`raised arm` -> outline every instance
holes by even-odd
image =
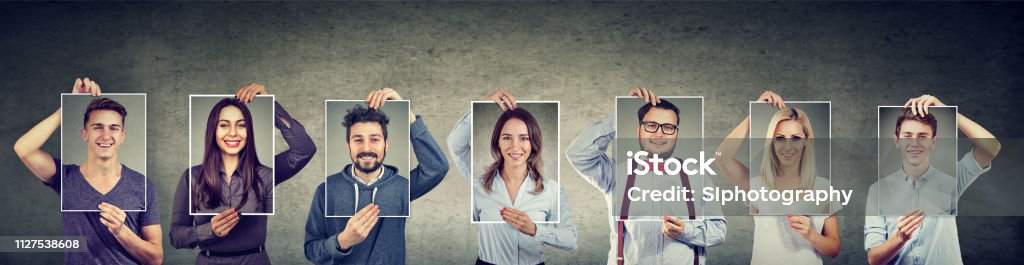
[[[462,117],[455,125],[449,134],[447,141],[449,150],[453,157],[456,166],[468,181],[472,181],[473,177],[470,165],[472,157],[472,149],[470,141],[472,130],[472,119],[473,121],[472,110]],[[504,111],[516,108],[515,97],[503,88],[499,88],[482,99],[493,101]]]
[[[313,141],[306,132],[305,128],[288,113],[278,101],[274,101],[275,114],[274,125],[279,130],[289,149],[275,155],[275,176],[274,180],[276,185],[283,183],[296,175],[313,157],[317,149]],[[264,95],[268,94],[265,86],[260,84],[250,83],[236,91],[235,96],[241,101],[247,104],[252,102],[257,95]]]
[[[424,195],[440,184],[448,172],[449,166],[447,159],[442,150],[428,130],[421,116],[415,116],[410,106],[409,114],[410,134],[412,151],[416,158],[418,164],[410,173],[410,200],[415,200]],[[370,92],[366,99],[369,108],[374,109],[378,109],[384,105],[387,100],[402,100],[398,92],[390,88],[380,88]]]
[[[590,183],[605,193],[611,193],[615,185],[614,173],[615,161],[606,154],[607,149],[611,142],[615,140],[616,136],[615,120],[613,116],[593,123],[584,128],[573,142],[567,147],[566,155],[574,169]],[[638,97],[648,103],[656,104],[660,103],[660,98],[651,91],[645,88],[635,87],[630,89],[628,96]]]
[[[958,129],[962,132],[975,144],[974,154],[979,166],[986,169],[1001,149],[1001,145],[994,135],[982,126],[958,112],[957,114]],[[911,108],[914,114],[921,115],[925,115],[929,113],[929,107],[934,106],[947,106],[935,97],[930,95],[923,95],[919,97],[909,99],[904,105],[905,108]]]
[[[746,138],[748,138],[750,131],[750,115],[748,114],[746,118],[739,123],[723,140],[716,151],[717,156],[714,163],[718,166],[720,170],[728,181],[744,190],[749,190],[749,168],[737,159],[736,160],[735,155],[741,147]],[[785,107],[783,99],[777,94],[771,91],[765,91],[758,97],[757,102],[766,102],[780,109]]]
[[[56,173],[57,167],[51,155],[40,149],[54,132],[61,126],[61,109],[59,108],[55,112],[40,122],[19,138],[14,145],[14,150],[18,157],[33,174],[40,180],[45,183],[50,183],[53,177]],[[86,93],[96,96],[100,96],[100,88],[96,82],[87,78],[82,79],[78,78],[75,82],[71,93]]]
[[[471,124],[473,116],[472,117],[472,112],[468,112],[459,120],[451,130],[447,139],[447,144],[450,152],[453,157],[453,161],[459,171],[467,181],[472,181],[473,177],[471,171],[470,165],[472,153],[472,149],[470,144]]]

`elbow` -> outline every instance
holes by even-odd
[[[439,166],[438,167],[438,176],[442,177],[447,175],[448,172],[450,168],[450,166],[447,160],[443,155]]]
[[[821,254],[824,256],[826,256],[833,259],[837,257],[840,251],[839,246],[835,246],[837,247],[833,250]]]
[[[25,144],[21,141],[23,140],[19,138],[15,143],[13,146],[14,151],[18,157],[18,158],[23,160],[28,154],[29,153],[24,146]]]
[[[575,232],[573,230],[572,237],[569,241],[564,248],[564,250],[571,251],[575,251],[578,247],[578,238]]]
[[[577,152],[574,152],[574,148],[570,147],[570,149],[568,149],[566,153],[566,157],[567,159],[574,168],[580,168],[587,164],[587,159],[585,155],[581,155]]]
[[[156,248],[153,254],[152,252],[143,262],[144,264],[155,265],[160,265],[162,264],[164,255],[162,246],[158,244],[154,244]]]
[[[304,135],[301,139],[302,144],[297,144],[296,147],[298,148],[293,148],[294,152],[298,153],[298,155],[304,158],[312,158],[315,154],[317,152],[317,148],[315,143],[309,135]]]
[[[710,236],[708,241],[707,244],[708,247],[720,245],[724,243],[727,235],[727,228],[726,224],[723,219],[720,224],[716,224],[716,225],[720,225],[721,228],[718,236]]]
[[[313,263],[316,263],[316,258],[315,260],[311,249],[312,248],[311,243],[312,242],[307,241],[304,246],[304,255],[307,260]]]
[[[870,249],[867,254],[868,262],[868,264],[873,265],[878,265],[884,263],[879,259],[882,259],[878,256],[880,255],[879,253],[872,251],[875,249]]]
[[[581,162],[581,160],[585,160],[585,153],[586,146],[579,142],[579,138],[571,143],[566,149],[566,156],[569,161],[574,164]]]
[[[175,235],[174,230],[175,228],[172,227],[172,231],[168,234],[169,241],[172,247],[176,249],[190,249],[194,247],[183,240],[182,240]],[[171,224],[173,225],[171,226],[177,226],[175,225]],[[161,257],[162,255],[162,250],[161,252]]]
[[[841,242],[837,237],[836,242],[836,244],[832,250],[825,254],[827,256],[832,259],[836,258],[839,254],[841,250]]]
[[[309,158],[311,158],[315,155],[318,150],[318,149],[314,143],[310,139],[308,150],[305,152]]]
[[[708,241],[708,245],[706,246],[710,247],[720,245],[724,243],[725,239],[724,233],[721,237],[716,237]]]

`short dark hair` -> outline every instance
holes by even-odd
[[[390,122],[388,116],[381,111],[374,109],[365,108],[360,104],[349,110],[344,119],[342,126],[346,128],[346,140],[350,139],[351,135],[351,128],[354,124],[362,122],[375,122],[379,123],[382,129],[384,138],[386,140],[388,136],[387,124]]]
[[[117,102],[108,98],[98,98],[91,101],[86,110],[83,119],[83,126],[87,126],[90,115],[93,111],[104,110],[108,110],[117,112],[121,116],[122,120],[122,126],[124,125],[127,112],[124,106]]]
[[[895,130],[894,134],[898,136],[903,122],[906,120],[912,120],[921,122],[930,125],[933,134],[932,137],[937,137],[937,121],[934,115],[930,113],[924,115],[923,117],[919,115],[914,114],[911,108],[903,108],[897,118]]]
[[[638,122],[643,123],[644,116],[649,112],[651,108],[656,108],[660,109],[669,110],[675,113],[677,120],[677,124],[680,119],[680,110],[675,105],[670,102],[666,100],[661,100],[656,106],[649,103],[644,104],[637,112]]]

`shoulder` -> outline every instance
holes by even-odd
[[[257,169],[256,171],[261,177],[266,176],[270,176],[274,174],[273,168],[268,167],[264,165],[260,165]]]
[[[76,164],[60,164],[59,161],[56,164],[64,175],[71,175],[80,174],[80,169],[79,171],[80,166]],[[59,171],[58,174],[60,173]]]
[[[813,188],[816,190],[828,190],[828,189],[831,185],[831,181],[828,179],[818,176],[820,177],[815,177],[814,186]]]
[[[191,181],[193,181],[200,178],[202,173],[202,165],[195,165],[184,170],[182,173],[181,179]]]
[[[122,165],[122,178],[126,179],[131,183],[137,183],[144,184],[147,188],[147,190],[152,190],[154,187],[153,182],[150,180],[143,174],[139,172],[124,165]]]
[[[139,182],[149,182],[146,179],[145,175],[135,170],[130,168],[127,166],[122,164],[122,177],[126,177],[132,181]]]
[[[879,179],[875,184],[871,185],[874,186],[880,183],[888,183],[898,181],[904,181],[905,175],[899,173],[901,173],[899,170]]]
[[[315,194],[322,197],[325,191],[326,182],[322,182],[316,187],[315,192]]]
[[[749,179],[749,187],[751,190],[758,189],[765,186],[764,183],[763,176],[754,176]]]
[[[352,164],[346,164],[346,165],[342,167],[340,171],[335,172],[327,177],[326,179],[331,180],[338,180],[344,178],[350,178],[352,173]]]
[[[257,168],[256,172],[258,177],[260,177],[261,181],[265,184],[269,183],[272,186],[274,182],[274,172],[272,168],[262,165],[261,165]]]

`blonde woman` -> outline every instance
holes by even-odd
[[[717,151],[720,155],[715,162],[729,181],[743,189],[756,190],[828,190],[829,180],[817,176],[815,164],[814,131],[809,118],[802,109],[786,107],[780,95],[767,90],[756,101],[770,104],[778,109],[770,121],[765,134],[764,153],[760,169],[756,177],[750,178],[749,168],[734,157],[750,129],[750,116],[746,117],[724,140]],[[780,202],[754,202],[750,204],[752,214],[762,214],[754,217],[755,229],[751,264],[822,264],[821,256],[838,256],[840,244],[838,224],[835,215],[824,215],[832,213],[827,204],[817,205],[811,201],[797,201],[790,205],[784,205]],[[802,214],[820,214],[808,216]]]

